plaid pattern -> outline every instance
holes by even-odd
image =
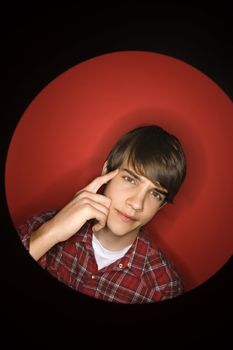
[[[167,259],[160,250],[153,248],[148,240],[143,235],[142,230],[133,244],[124,257],[119,259],[110,265],[105,267],[98,271],[92,246],[92,238],[91,221],[89,221],[73,236],[67,241],[57,244],[38,260],[38,263],[52,275],[59,280],[75,290],[95,298],[109,302],[124,303],[146,303],[160,301],[176,297],[183,292],[183,285],[179,276]],[[37,229],[46,221],[50,219],[55,215],[56,211],[50,211],[39,215],[33,216],[17,229],[25,248],[28,250],[31,233]]]

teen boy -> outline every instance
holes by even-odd
[[[161,251],[152,247],[151,243],[145,236],[142,227],[151,220],[164,204],[171,202],[179,189],[185,177],[186,171],[186,164],[184,152],[178,139],[157,125],[145,125],[132,130],[125,134],[116,144],[108,156],[102,174],[81,190],[75,194],[74,198],[61,210],[47,212],[34,216],[19,228],[19,233],[24,245],[35,260],[52,275],[75,290],[95,298],[110,302],[125,303],[146,303],[164,300],[178,296],[183,292],[183,283],[172,265]]]

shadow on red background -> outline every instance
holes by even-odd
[[[233,110],[231,101],[218,86],[202,73],[183,62],[165,55],[139,51],[122,51],[96,57],[72,68],[50,83],[34,100],[25,112],[14,134],[8,155],[6,170],[6,189],[9,209],[14,223],[16,227],[30,216],[43,210],[60,208],[81,188],[101,173],[101,169],[109,151],[119,136],[128,130],[142,124],[158,124],[177,136],[183,145],[187,156],[188,170],[185,182],[173,205],[169,205],[161,211],[151,223],[147,225],[154,244],[160,246],[175,264],[183,278],[187,291],[201,284],[218,271],[231,256],[233,248],[233,238],[231,234],[231,203],[233,167],[229,161],[232,144],[231,131],[233,124]]]

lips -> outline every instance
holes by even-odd
[[[116,209],[116,211],[118,215],[121,219],[121,220],[125,222],[136,221],[136,218],[133,216],[127,215],[127,214]]]

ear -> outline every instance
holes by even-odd
[[[107,173],[107,161],[105,161],[105,162],[102,169],[102,175],[108,174]]]

